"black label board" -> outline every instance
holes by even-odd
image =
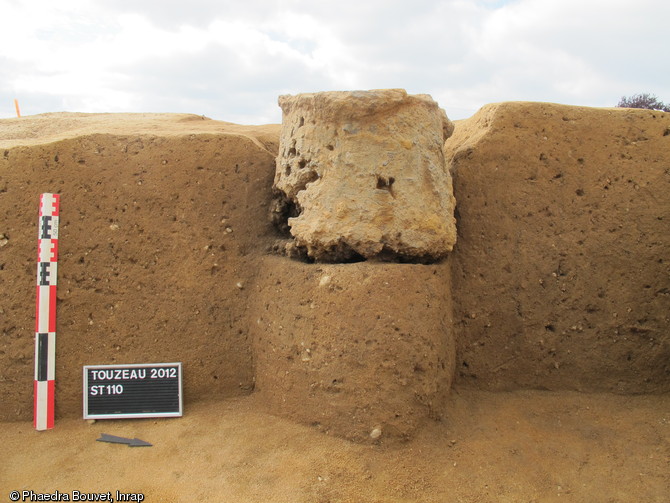
[[[182,379],[181,362],[177,363],[164,363],[85,366],[83,387],[84,401],[84,419],[140,418],[157,417],[182,417]]]

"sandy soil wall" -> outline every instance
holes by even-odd
[[[266,257],[262,263],[250,314],[250,324],[253,337],[257,394],[271,412],[317,427],[324,432],[358,441],[374,441],[382,437],[409,438],[426,419],[441,417],[454,371],[455,349],[451,318],[449,262],[427,265],[363,262],[348,264],[307,264],[278,257]]]
[[[646,111],[588,109],[541,104],[510,103],[487,106],[469,121],[460,121],[445,150],[453,171],[459,236],[449,262],[430,266],[390,264],[307,264],[270,256],[277,235],[268,218],[279,126],[240,127],[192,116],[109,116],[53,115],[0,122],[0,420],[29,420],[32,414],[37,207],[40,192],[56,192],[62,195],[58,300],[57,417],[81,415],[82,365],[171,361],[184,361],[185,401],[252,393],[255,385],[280,412],[279,397],[292,386],[318,385],[304,403],[292,397],[295,419],[312,423],[311,413],[324,413],[340,435],[353,436],[371,433],[373,414],[344,425],[336,412],[357,407],[363,390],[389,401],[392,388],[375,388],[381,381],[399,384],[402,420],[387,419],[388,429],[402,435],[425,417],[439,414],[439,398],[448,387],[451,362],[455,361],[457,382],[492,389],[540,388],[635,393],[670,391],[670,236],[670,114]],[[308,363],[295,352],[302,341],[320,345]],[[341,361],[324,351],[345,339],[348,345]],[[453,331],[450,324],[448,288],[453,298]],[[308,310],[310,297],[328,308]],[[327,407],[318,412],[319,398],[328,396]],[[325,289],[319,284],[324,275],[332,276]],[[390,411],[375,405],[376,418]],[[378,374],[364,367],[374,360]],[[323,326],[337,329],[324,338]],[[434,311],[444,305],[444,318]],[[296,370],[306,362],[309,372]]]
[[[246,312],[248,290],[243,287],[255,277],[258,250],[265,249],[270,228],[267,216],[275,155],[247,137],[238,134],[203,132],[185,135],[152,135],[146,130],[130,135],[91,133],[90,129],[71,138],[43,144],[0,149],[0,232],[7,241],[0,251],[0,337],[0,419],[31,419],[33,374],[37,207],[40,192],[61,193],[61,213],[57,312],[56,417],[79,415],[82,410],[82,365],[184,361],[184,393],[188,400],[250,393],[253,388],[253,367]]]
[[[596,109],[537,103],[505,103],[488,105],[467,121],[458,122],[455,133],[446,143],[447,157],[451,160],[457,204],[458,242],[453,254],[453,298],[460,382],[470,382],[487,389],[539,388],[634,393],[670,391],[670,114],[646,110]]]

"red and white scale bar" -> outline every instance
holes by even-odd
[[[56,300],[59,212],[60,195],[56,194],[45,193],[40,196],[37,272],[36,303],[34,401],[34,426],[37,431],[54,428],[55,380],[56,309]]]

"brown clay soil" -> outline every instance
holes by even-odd
[[[458,370],[438,420],[426,420],[412,437],[355,444],[312,424],[269,414],[267,401],[256,387],[250,325],[257,318],[252,309],[264,309],[254,297],[270,290],[261,267],[279,236],[267,219],[279,129],[277,125],[245,127],[187,115],[120,115],[48,114],[34,118],[0,120],[0,484],[0,502],[9,501],[9,491],[62,492],[143,493],[147,502],[470,502],[670,502],[670,397],[667,393],[667,361],[662,361],[667,341],[667,295],[657,294],[653,303],[615,305],[620,313],[649,309],[656,318],[631,333],[657,336],[656,363],[646,389],[634,376],[653,367],[623,356],[615,382],[633,383],[619,388],[589,367],[588,347],[572,367],[534,357],[511,377],[512,365],[498,371],[498,354],[505,350],[521,361],[526,346],[498,348],[457,341],[461,351],[454,357]],[[184,361],[185,415],[178,419],[106,420],[90,424],[81,419],[81,367],[88,364],[137,363],[151,361]],[[60,192],[62,199],[58,310],[57,414],[55,430],[37,433],[32,427],[34,293],[37,198],[41,192]],[[473,311],[473,305],[492,305],[492,300],[470,288],[466,297],[454,291],[454,321],[467,342],[477,323],[485,324],[477,334],[491,334],[489,318]],[[475,285],[468,263],[494,275],[493,253],[479,264],[472,250],[487,250],[477,244],[455,254],[457,286]],[[464,190],[476,180],[476,153],[460,153],[456,185]],[[462,198],[463,245],[477,241],[477,218],[466,218],[484,207]],[[543,341],[553,336],[568,356],[575,340],[561,336],[563,318],[539,322]],[[284,284],[285,295],[305,311],[298,289],[303,278],[323,279],[316,269]],[[154,446],[135,448],[95,441],[103,433],[145,440]],[[530,325],[522,327],[527,348],[537,347]],[[603,360],[614,345],[589,345]],[[492,340],[515,326],[502,321]],[[493,228],[491,208],[480,236]],[[494,172],[498,161],[484,159],[481,165]],[[658,199],[656,208],[667,209],[667,195]],[[667,283],[667,275],[639,281]],[[339,418],[339,432],[354,420]],[[388,314],[403,317],[393,303]],[[501,311],[526,320],[514,309]],[[658,142],[670,137],[659,128]],[[541,168],[549,163],[533,153]],[[631,394],[592,392],[612,389]],[[562,180],[548,171],[546,180]],[[542,390],[506,390],[534,386]],[[651,186],[665,183],[660,174]],[[569,379],[579,374],[579,387]],[[622,365],[641,365],[628,371]]]

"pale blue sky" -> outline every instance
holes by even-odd
[[[586,106],[614,106],[621,96],[648,91],[670,102],[670,71],[667,64],[669,3],[664,0],[451,0],[440,1],[344,0],[329,2],[299,0],[235,1],[227,0],[0,0],[3,25],[0,34],[0,118],[15,116],[13,99],[18,98],[23,115],[62,111],[87,112],[188,112],[233,122],[255,124],[282,121],[276,98],[279,94],[333,90],[402,87],[413,93],[430,93],[454,120],[470,116],[485,103],[513,100],[547,101]]]

